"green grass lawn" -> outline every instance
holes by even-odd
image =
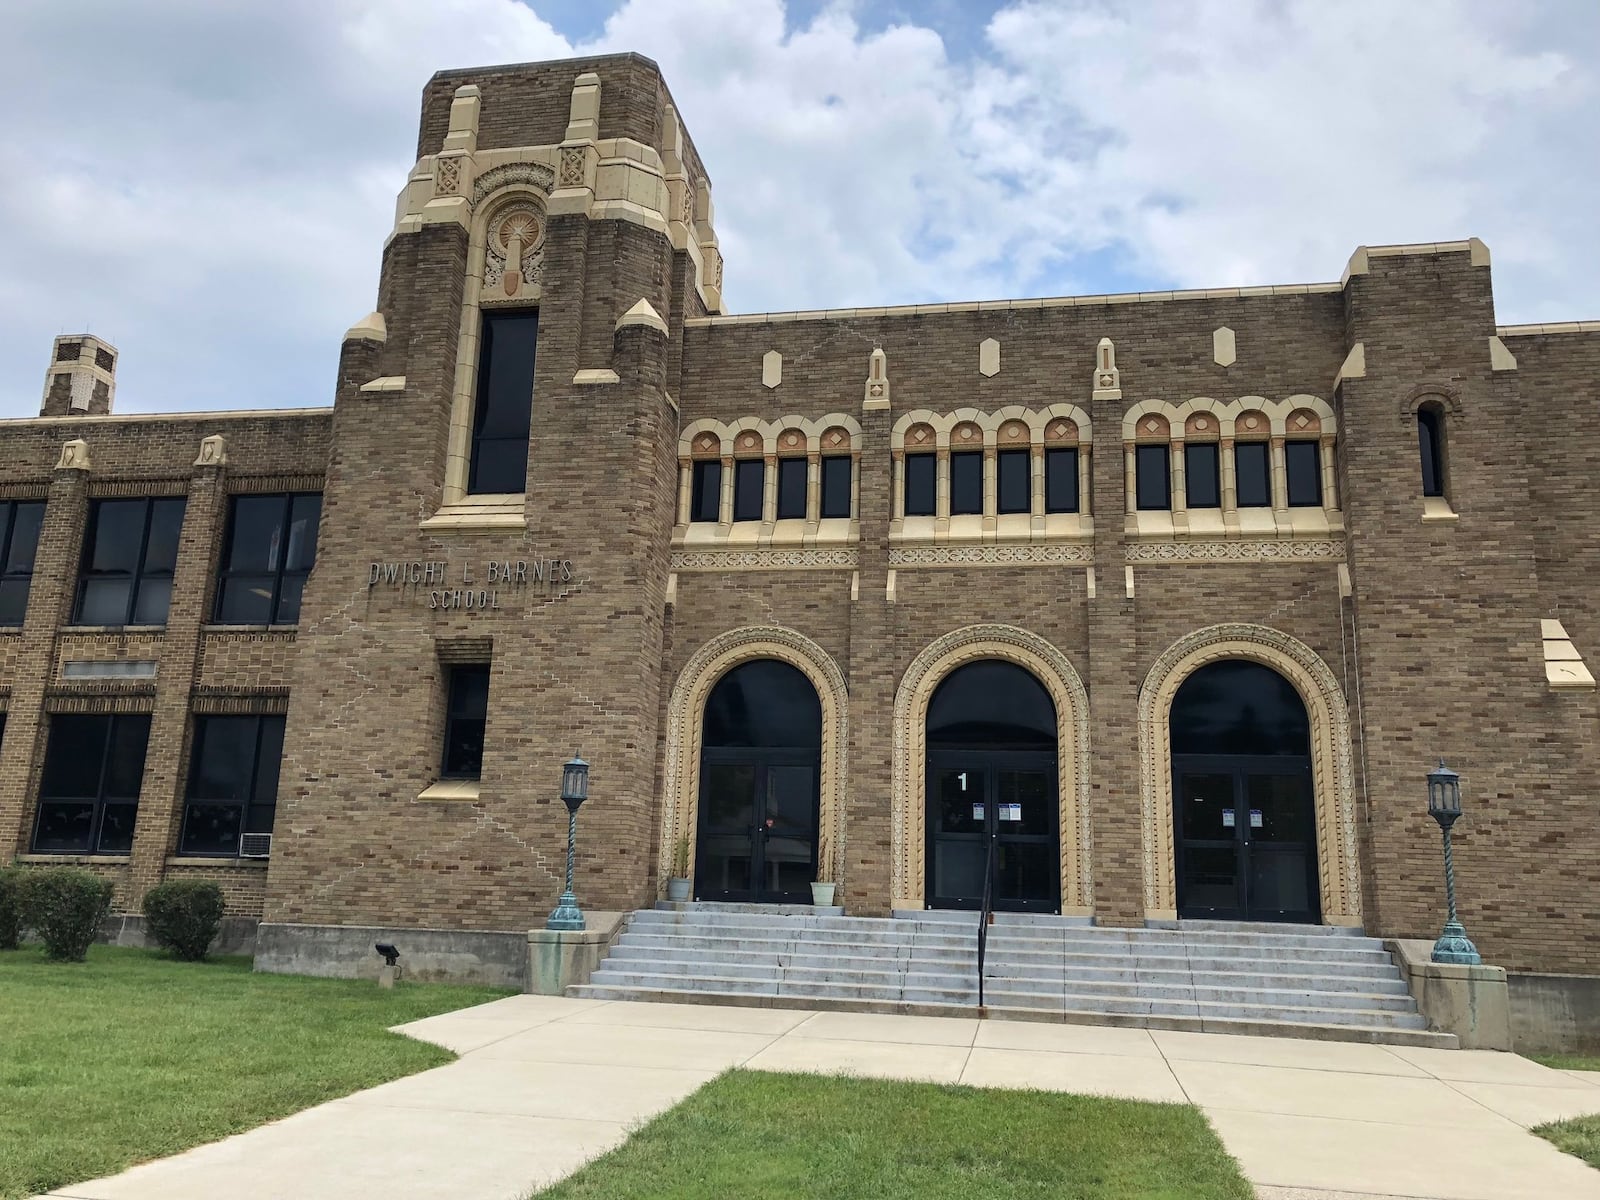
[[[1536,1127],[1533,1132],[1550,1141],[1560,1149],[1584,1160],[1592,1167],[1600,1169],[1600,1116],[1587,1116]]]
[[[1600,1056],[1559,1054],[1530,1054],[1525,1056],[1534,1061],[1555,1069],[1600,1072]]]
[[[557,1185],[535,1194],[542,1200],[794,1200],[1011,1200],[1249,1200],[1254,1194],[1199,1111],[1190,1107],[1045,1093],[732,1070],[639,1130],[622,1146]]]
[[[241,1131],[318,1103],[454,1059],[446,1050],[386,1032],[386,1027],[506,995],[495,989],[413,984],[382,991],[372,983],[252,973],[246,958],[183,964],[146,951],[95,946],[85,964],[50,964],[36,948],[0,953],[0,1200],[13,1200],[99,1176]]]

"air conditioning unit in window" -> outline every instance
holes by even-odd
[[[270,856],[272,834],[254,833],[241,834],[239,854],[240,858],[249,858],[264,859]]]

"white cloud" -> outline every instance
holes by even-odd
[[[743,311],[1160,286],[1212,286],[1335,278],[1356,243],[1482,236],[1493,248],[1502,321],[1600,316],[1599,235],[1589,217],[1600,157],[1594,109],[1600,14],[1579,0],[1565,7],[1242,0],[1010,4],[994,16],[981,43],[930,29],[944,8],[835,4],[794,28],[777,0],[627,0],[592,45],[578,45],[514,0],[296,0],[271,6],[28,0],[11,8],[0,57],[0,97],[14,116],[0,131],[14,185],[0,194],[0,414],[33,413],[52,334],[90,328],[118,343],[121,411],[326,403],[340,333],[372,305],[380,248],[413,153],[419,89],[433,69],[632,49],[659,60],[713,179],[730,303]]]

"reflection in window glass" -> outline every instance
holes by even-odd
[[[851,515],[852,459],[849,455],[825,456],[821,461],[821,494],[820,515],[823,519],[847,518]]]
[[[1235,467],[1236,502],[1238,507],[1268,507],[1271,503],[1268,445],[1264,442],[1237,442],[1234,447]]]
[[[776,518],[780,520],[802,519],[806,516],[808,461],[803,458],[785,458],[778,461],[778,488]]]
[[[1185,446],[1184,454],[1186,505],[1190,508],[1215,508],[1221,506],[1221,496],[1219,472],[1219,446],[1215,443],[1190,443]]]
[[[23,624],[39,535],[45,506],[43,501],[0,501],[0,626],[19,626]]]
[[[1170,508],[1169,448],[1166,444],[1156,445],[1139,445],[1136,450],[1136,503],[1139,510],[1165,510]]]
[[[468,488],[469,493],[521,493],[525,491],[538,330],[538,310],[483,312]]]
[[[950,515],[982,514],[983,510],[983,452],[952,453],[949,458],[950,472]]]
[[[182,496],[144,499],[91,501],[73,623],[84,625],[115,626],[131,624],[162,625],[166,622],[185,506]]]
[[[762,519],[765,465],[761,459],[739,461],[735,463],[733,520],[737,522],[758,521]]]
[[[936,510],[936,455],[929,453],[906,455],[904,459],[905,482],[904,516],[932,516]]]
[[[195,716],[189,788],[179,846],[179,854],[237,856],[241,833],[271,833],[274,821],[285,718],[281,715],[245,716]]]
[[[690,522],[717,522],[720,518],[720,503],[722,464],[717,460],[698,460],[693,463],[691,474],[691,501]]]
[[[442,776],[446,778],[480,778],[485,737],[490,670],[488,664],[452,665],[448,670],[448,684]]]
[[[1078,450],[1074,448],[1056,448],[1045,451],[1045,505],[1047,513],[1059,513],[1078,512],[1080,507]]]
[[[316,493],[237,495],[231,500],[221,575],[219,579],[214,619],[222,624],[297,624],[305,582],[314,563],[322,496]]]
[[[1031,511],[1031,452],[1027,450],[1007,450],[997,453],[997,507],[999,513],[1026,513]]]
[[[41,775],[33,847],[38,853],[126,854],[131,848],[150,722],[147,714],[62,714],[50,716],[44,766]]]
[[[1289,441],[1285,446],[1288,504],[1295,507],[1313,507],[1322,504],[1320,450],[1319,443],[1314,441]]]

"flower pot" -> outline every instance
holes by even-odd
[[[668,881],[667,898],[670,902],[681,902],[688,901],[690,897],[690,880],[685,877],[670,877]]]
[[[811,887],[814,907],[833,907],[836,884],[832,882],[812,882]]]

